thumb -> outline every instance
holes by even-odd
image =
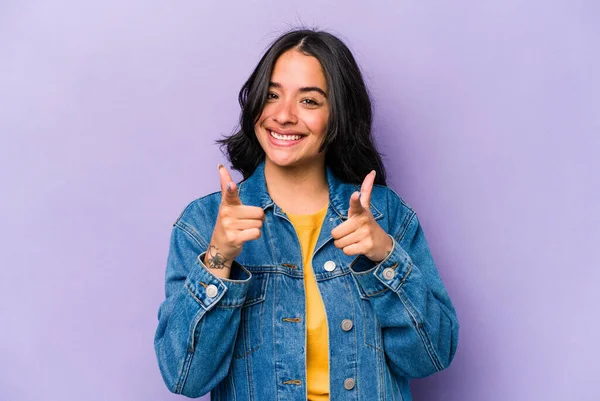
[[[348,212],[348,217],[350,218],[357,215],[361,214],[364,210],[363,206],[361,205],[360,198],[360,192],[355,192],[351,195],[350,202],[350,206]]]
[[[219,164],[218,167],[221,188],[222,194],[222,204],[231,205],[242,205],[241,201],[239,197],[237,185],[233,181],[229,172],[223,165]]]

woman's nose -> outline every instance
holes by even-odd
[[[274,110],[273,119],[275,121],[281,125],[288,124],[295,124],[297,121],[296,110],[295,105],[293,101],[282,100],[277,103],[277,108]]]

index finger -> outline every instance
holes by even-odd
[[[242,205],[241,201],[239,198],[237,190],[237,186],[234,182],[227,168],[220,164],[218,166],[222,196],[222,203],[229,205]]]
[[[361,204],[365,209],[370,210],[370,200],[373,187],[376,175],[375,170],[372,170],[365,178],[361,186],[361,194],[360,198]]]

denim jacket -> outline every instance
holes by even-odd
[[[295,230],[283,211],[272,200],[267,192],[263,162],[248,179],[239,184],[239,195],[243,204],[261,207],[266,212],[260,239],[247,242],[232,267],[230,279],[217,278],[201,261],[211,238],[221,199],[221,193],[213,193],[190,203],[173,225],[166,271],[166,298],[160,307],[154,345],[161,373],[166,384],[172,392],[195,398],[210,392],[213,400],[306,400],[306,348],[305,299],[302,254]],[[314,273],[325,307],[329,336],[330,400],[412,400],[408,379],[427,376],[450,365],[457,346],[459,324],[452,304],[437,271],[415,212],[386,186],[374,185],[370,208],[375,219],[393,240],[393,248],[386,259],[376,264],[364,256],[347,256],[333,245],[331,230],[347,219],[350,195],[360,187],[340,181],[328,168],[329,205],[312,259]]]

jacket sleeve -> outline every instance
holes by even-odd
[[[455,310],[435,266],[422,229],[415,213],[410,208],[408,214],[395,235],[391,235],[393,242],[393,248],[388,257],[376,265],[364,256],[360,256],[351,266],[354,277],[358,284],[359,289],[369,300],[381,325],[384,349],[389,366],[394,375],[411,378],[428,376],[449,366],[457,348],[459,325]]]
[[[195,229],[178,220],[172,232],[166,270],[166,298],[159,308],[158,321],[154,344],[160,370],[163,378],[170,391],[192,397],[198,397],[207,393],[226,377],[229,369],[240,320],[241,307],[245,300],[251,274],[235,261],[232,267],[232,279],[222,279],[212,274],[201,261],[208,245]]]

